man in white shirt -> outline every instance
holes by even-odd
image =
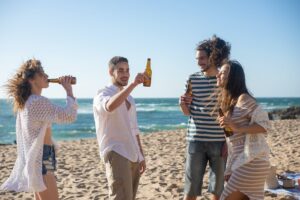
[[[137,123],[136,110],[134,99],[129,95],[135,88],[137,86],[142,83],[146,77],[141,73],[137,74],[133,82],[128,85],[130,75],[128,61],[125,57],[114,56],[109,63],[109,73],[111,77],[112,84],[99,90],[97,95],[94,97],[93,106],[94,115],[98,144],[99,142],[100,158],[104,161],[106,169],[106,174],[109,187],[109,199],[131,200],[134,199],[137,191],[140,175],[145,171],[146,167],[139,135],[139,131]]]

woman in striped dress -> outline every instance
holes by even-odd
[[[222,66],[217,77],[217,85],[222,88],[220,97],[219,98],[219,104],[226,116],[219,117],[220,126],[224,128],[229,128],[233,130],[233,135],[226,138],[228,147],[228,158],[225,173],[225,179],[227,183],[221,195],[220,199],[232,200],[245,199],[264,199],[264,183],[270,167],[269,160],[269,149],[264,136],[269,127],[268,116],[256,102],[255,98],[250,95],[245,84],[245,75],[242,67],[237,61],[229,61]]]

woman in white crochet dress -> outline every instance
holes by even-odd
[[[49,84],[47,80],[48,76],[44,71],[39,60],[31,59],[22,64],[15,75],[10,79],[6,85],[8,96],[12,98],[14,111],[16,115],[16,129],[17,151],[17,158],[13,169],[8,179],[1,186],[2,190],[33,192],[36,200],[54,200],[58,199],[58,192],[56,183],[56,179],[53,173],[56,169],[56,162],[54,145],[52,140],[51,123],[71,123],[77,118],[77,104],[73,95],[70,76],[63,76],[59,78],[62,86],[65,89],[67,97],[67,102],[65,107],[61,107],[53,104],[46,98],[41,95],[43,89],[48,88]]]
[[[228,158],[225,173],[225,179],[227,183],[221,195],[220,199],[232,200],[247,199],[255,200],[264,199],[264,183],[269,170],[269,149],[264,136],[269,126],[268,116],[266,112],[262,110],[260,106],[256,102],[255,98],[250,95],[246,87],[244,71],[241,65],[236,61],[229,61],[222,66],[217,77],[217,84],[222,88],[219,100],[220,106],[224,113],[226,113],[224,117],[219,117],[220,124],[223,128],[228,127],[232,129],[234,134],[226,139],[228,146]]]

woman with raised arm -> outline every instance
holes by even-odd
[[[56,179],[53,172],[56,170],[56,161],[54,144],[52,138],[52,134],[51,127],[52,123],[70,123],[76,120],[77,114],[77,102],[73,95],[71,83],[72,76],[63,76],[59,78],[61,84],[66,92],[66,98],[67,102],[65,107],[61,107],[53,104],[45,97],[41,95],[43,89],[49,87],[48,76],[44,71],[40,61],[35,59],[30,59],[21,65],[17,72],[8,82],[5,86],[7,90],[8,96],[12,99],[13,107],[16,117],[16,130],[17,152],[17,158],[13,169],[9,177],[1,186],[1,190],[33,192],[36,200],[54,200],[58,199],[58,191],[56,183]]]

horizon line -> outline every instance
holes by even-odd
[[[180,97],[134,97],[134,99],[175,99]],[[275,96],[273,97],[254,97],[257,98],[300,98],[300,96]],[[76,99],[92,99],[95,97],[76,97]],[[55,97],[51,98],[47,97],[47,98],[52,99],[65,99],[65,97]],[[5,100],[10,98],[6,98],[0,97],[0,100]]]

